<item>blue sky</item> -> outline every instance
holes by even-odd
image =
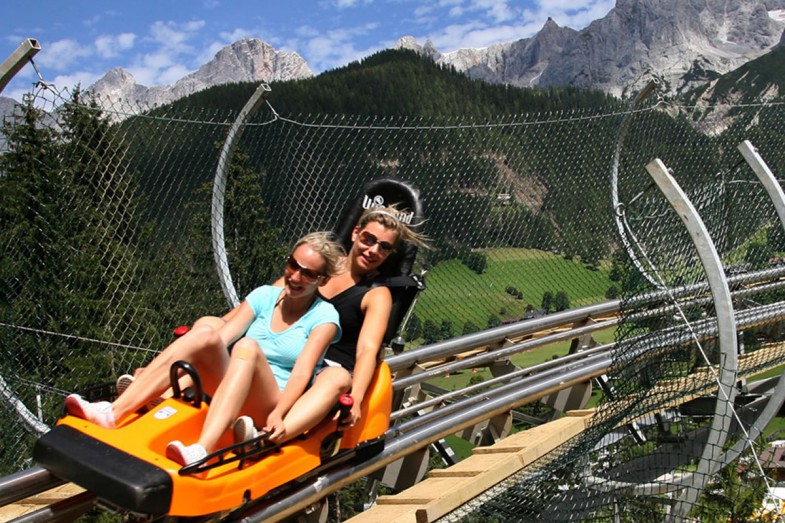
[[[139,84],[150,86],[173,83],[211,59],[219,49],[242,38],[253,37],[267,42],[278,50],[295,51],[303,57],[315,73],[338,67],[393,45],[401,36],[412,35],[422,44],[429,38],[440,52],[513,41],[531,36],[551,17],[560,25],[579,29],[606,15],[616,2],[612,0],[297,0],[277,1],[227,0],[118,0],[114,1],[60,0],[4,0],[0,25],[0,60],[5,60],[25,38],[36,38],[43,49],[34,59],[44,79],[62,89],[80,83],[85,88],[116,66],[131,71]],[[38,78],[33,67],[27,65],[1,95],[20,99]]]

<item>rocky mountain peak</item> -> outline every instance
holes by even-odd
[[[213,58],[194,72],[182,78],[172,85],[149,87],[138,84],[131,73],[121,68],[115,68],[110,71],[88,89],[106,102],[130,101],[136,109],[167,103],[216,85],[240,82],[266,82],[310,78],[313,73],[303,58],[294,52],[278,51],[268,44],[255,38],[246,38],[233,43],[219,50]]]
[[[549,18],[538,33],[532,37],[480,49],[464,49],[443,55],[433,48],[432,54],[437,62],[449,64],[472,77],[492,82],[523,86],[572,86],[600,89],[618,96],[635,93],[653,77],[661,80],[667,90],[673,93],[682,92],[736,68],[746,62],[764,54],[781,42],[785,28],[784,0],[617,0],[616,5],[607,15],[579,31],[559,26],[554,20]],[[409,36],[405,44],[410,48],[422,48]]]
[[[548,18],[539,33],[557,30],[559,29],[559,25],[550,17],[548,17]]]

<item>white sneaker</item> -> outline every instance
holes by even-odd
[[[119,377],[116,381],[116,393],[118,397],[125,392],[128,387],[135,381],[135,377],[129,374],[124,374]],[[148,402],[145,406],[147,410],[151,410],[165,400],[161,397],[157,397]]]
[[[186,466],[201,460],[207,456],[207,452],[206,449],[197,443],[186,446],[179,440],[174,440],[167,445],[166,450],[166,457],[175,462],[183,466]]]
[[[116,428],[116,423],[112,409],[112,404],[106,401],[92,403],[87,401],[77,394],[71,394],[65,398],[65,408],[68,413],[74,416],[91,422],[104,428],[111,429]]]
[[[234,423],[233,428],[234,442],[235,444],[247,441],[257,437],[258,433],[254,425],[252,418],[248,416],[240,416]]]
[[[135,379],[132,375],[128,374],[124,374],[117,378],[116,383],[116,393],[118,397],[123,394],[128,387],[133,383]]]

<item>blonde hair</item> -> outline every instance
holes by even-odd
[[[405,241],[413,244],[418,247],[428,248],[427,237],[413,230],[398,217],[403,213],[394,205],[383,207],[373,207],[365,210],[357,222],[357,228],[361,231],[369,222],[376,222],[388,229],[394,230],[397,234],[396,243],[396,247]]]
[[[346,255],[344,250],[339,244],[332,240],[333,233],[324,231],[320,231],[307,234],[299,239],[292,248],[292,252],[301,245],[306,244],[322,257],[325,262],[325,275],[330,276],[334,275],[338,270],[340,260]]]

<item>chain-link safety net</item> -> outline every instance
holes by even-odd
[[[781,500],[777,498],[776,468],[768,442],[779,435],[770,423],[781,405],[783,392],[776,381],[785,353],[783,342],[783,226],[772,198],[755,172],[761,163],[747,162],[740,149],[746,139],[756,144],[746,148],[766,160],[761,164],[780,174],[784,168],[782,105],[716,108],[734,115],[732,124],[721,132],[705,133],[691,121],[699,108],[656,105],[633,113],[621,124],[611,190],[616,192],[614,220],[617,230],[611,280],[618,283],[621,311],[612,366],[600,380],[604,394],[587,430],[578,438],[439,521],[773,521],[782,519]],[[672,206],[649,171],[672,175],[686,198]],[[715,248],[728,288],[717,285],[704,267]],[[687,224],[693,208],[699,221]]]
[[[629,111],[623,105],[543,114],[523,114],[487,120],[277,114],[274,91],[241,128],[242,114],[196,107],[184,101],[148,110],[124,101],[93,100],[83,93],[62,94],[43,83],[3,124],[0,163],[0,286],[0,409],[3,425],[0,473],[7,474],[29,466],[32,441],[61,415],[64,395],[140,367],[171,341],[172,328],[206,314],[221,313],[257,286],[277,278],[292,242],[307,231],[332,229],[344,206],[371,179],[391,175],[414,183],[422,191],[430,249],[419,251],[416,271],[427,271],[426,286],[403,330],[407,349],[553,312],[622,298],[622,320],[617,330],[614,362],[603,379],[605,393],[590,428],[573,442],[446,518],[454,520],[596,520],[699,516],[720,503],[710,497],[720,491],[728,500],[742,497],[716,484],[732,480],[760,505],[766,487],[754,423],[762,409],[752,386],[734,379],[739,366],[751,375],[782,363],[780,331],[782,228],[771,200],[736,146],[750,139],[775,174],[785,172],[785,107],[775,104],[728,108],[728,129],[701,130],[693,108],[658,102]],[[697,250],[680,219],[644,169],[656,157],[671,170],[703,218],[731,281],[732,305],[741,355],[717,342],[722,327]],[[754,438],[739,460],[733,445]]]

